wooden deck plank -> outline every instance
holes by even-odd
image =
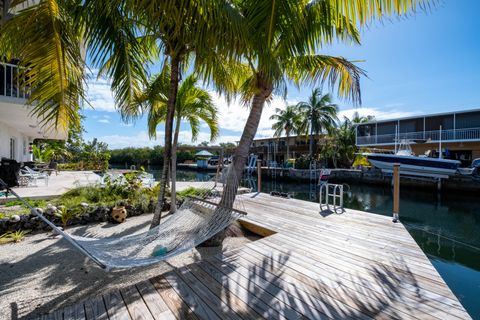
[[[177,293],[166,280],[162,277],[159,276],[154,278],[150,279],[151,283],[152,283],[159,294],[177,319],[183,319],[194,320],[199,318],[195,314],[185,302]]]
[[[212,259],[207,261],[199,263],[199,265],[206,270],[213,268],[222,273],[229,279],[229,286],[234,286],[236,285],[241,286],[247,290],[249,294],[248,299],[252,304],[257,301],[261,301],[266,304],[272,309],[277,311],[280,319],[300,319],[305,317],[298,311],[296,309],[285,303],[282,299],[278,299],[275,294],[273,294],[260,285],[251,280],[250,278],[235,272],[227,265],[223,265],[220,263],[212,263]]]
[[[123,300],[119,291],[117,290],[113,290],[103,295],[104,300],[108,316],[110,320],[130,320],[130,316],[127,308]]]
[[[260,276],[261,271],[259,267],[252,265],[248,270],[236,264],[231,264],[220,261],[212,261],[209,262],[220,269],[227,269],[230,273],[245,277],[250,283],[255,284],[287,306],[289,306],[309,319],[335,319],[328,310],[322,310],[312,307],[312,305],[294,296],[289,292],[282,289],[278,277],[273,277],[269,279],[266,279]]]
[[[249,289],[233,281],[221,271],[206,262],[200,262],[194,266],[206,274],[207,274],[218,282],[226,292],[236,296],[244,302],[248,306],[254,310],[263,317],[269,319],[286,319],[286,317],[281,314],[274,308],[273,308],[262,299],[257,298],[251,294],[255,291],[252,287],[249,292]],[[296,313],[296,318],[299,316]]]
[[[406,292],[402,291],[402,303],[398,304],[390,295],[385,295],[385,287],[382,287],[374,282],[375,279],[363,279],[360,277],[355,277],[360,281],[352,282],[348,277],[342,278],[336,274],[336,270],[326,270],[322,268],[314,268],[309,264],[307,268],[300,260],[290,255],[288,260],[282,265],[284,273],[288,277],[284,277],[284,281],[295,284],[298,280],[317,291],[317,295],[322,295],[326,294],[338,299],[342,299],[352,307],[358,306],[358,309],[372,316],[374,316],[378,311],[387,307],[397,309],[408,314],[412,314],[412,310],[416,310],[422,313],[421,319],[440,319],[433,316],[443,311],[438,310],[438,303],[431,307],[426,300],[421,304],[412,298],[416,297],[413,293],[409,296]],[[265,261],[259,253],[254,250],[252,246],[244,249],[244,254],[242,258],[249,261]],[[272,250],[270,254],[271,259],[267,260],[264,267],[271,271],[279,267],[274,263],[277,250]],[[242,262],[234,257],[237,264]],[[414,318],[417,313],[413,313]]]
[[[142,281],[142,282],[135,284],[149,310],[155,320],[168,319],[176,319],[174,315],[167,305],[163,299],[156,290],[154,286],[148,281]]]
[[[236,312],[240,315],[242,319],[258,319],[263,317],[255,311],[255,309],[250,306],[231,292],[222,286],[220,281],[219,282],[208,274],[195,264],[186,266],[188,270],[195,277],[195,281],[199,281],[203,284],[220,299],[229,306]]]
[[[63,311],[63,319],[66,320],[81,320],[85,319],[85,311],[83,303],[72,305],[66,307]]]
[[[131,319],[136,320],[154,320],[154,318],[139,292],[136,287],[136,286],[133,285],[120,289],[120,292],[122,296],[127,308],[130,315]]]
[[[258,276],[267,281],[273,279],[280,280],[275,282],[280,289],[303,301],[312,307],[335,319],[353,317],[357,319],[370,319],[371,315],[364,313],[364,310],[357,309],[352,305],[338,299],[339,297],[333,297],[329,295],[321,294],[317,289],[308,286],[287,274],[285,263],[289,259],[284,257],[285,261],[278,261],[283,259],[272,259],[269,257],[259,258],[258,260],[252,259],[248,259],[242,255],[237,255],[234,259],[235,265],[240,267],[240,269],[248,271],[254,266],[259,269]],[[218,259],[224,263],[225,260]]]
[[[86,320],[108,320],[108,317],[104,301],[102,297],[100,296],[96,296],[84,302],[86,318]]]
[[[396,233],[391,232],[380,237],[377,236],[378,230],[365,230],[361,228],[355,228],[345,223],[339,224],[335,224],[329,223],[329,219],[316,222],[311,219],[307,219],[296,217],[293,219],[287,216],[292,212],[279,208],[277,216],[272,217],[272,215],[262,210],[262,206],[255,204],[253,205],[246,205],[251,211],[255,212],[258,218],[271,219],[278,223],[283,221],[283,231],[287,233],[294,232],[292,226],[303,229],[299,232],[303,235],[303,231],[308,230],[315,232],[321,231],[328,232],[329,237],[334,237],[355,240],[362,243],[369,242],[364,248],[370,248],[372,244],[376,249],[383,249],[378,253],[389,252],[393,252],[401,250],[404,255],[411,255],[412,261],[428,266],[432,265],[425,260],[423,252],[419,251],[416,243],[405,245],[397,239],[389,238]],[[405,233],[411,238],[399,224],[399,228],[394,231]]]
[[[187,284],[172,272],[170,272],[162,276],[171,286],[184,301],[197,316],[202,319],[221,319],[214,310],[212,310],[210,306],[201,299],[197,293],[193,292]]]
[[[389,270],[407,276],[415,274],[414,284],[419,282],[427,284],[429,288],[433,291],[447,296],[451,296],[451,291],[440,281],[441,279],[434,276],[429,276],[427,272],[423,270],[418,270],[412,267],[401,255],[387,259],[368,256],[368,253],[361,253],[345,248],[338,247],[337,245],[320,241],[316,242],[309,242],[292,235],[287,236],[280,235],[270,240],[277,245],[284,246],[293,247],[297,250],[304,250],[310,252],[314,257],[321,253],[321,259],[334,259],[336,264],[352,267],[364,269],[370,272],[374,271],[380,268],[385,270]],[[431,273],[437,272],[434,270],[430,270]]]
[[[271,241],[259,243],[254,246],[249,246],[249,249],[253,249],[258,251],[262,254],[266,254],[274,250],[282,252],[289,255],[292,259],[299,259],[305,263],[312,270],[328,270],[331,274],[338,275],[347,280],[351,280],[360,285],[364,283],[371,286],[377,283],[385,284],[389,283],[393,289],[398,287],[409,291],[408,292],[402,291],[402,297],[406,296],[410,296],[416,301],[432,303],[443,312],[447,308],[456,308],[464,312],[462,307],[458,300],[452,299],[452,294],[447,292],[443,295],[435,293],[424,283],[413,281],[408,277],[393,273],[388,277],[383,274],[389,270],[381,271],[381,269],[367,269],[351,264],[344,267],[339,263],[339,259],[332,259],[325,255],[322,256],[313,254],[311,251],[293,251],[290,249],[282,248],[271,239]],[[384,293],[386,288],[380,285],[379,290]],[[440,302],[445,303],[444,307],[436,304]],[[290,243],[290,247],[294,246]]]
[[[383,259],[390,259],[400,253],[409,264],[424,268],[425,277],[433,277],[443,285],[443,280],[435,273],[432,274],[433,267],[422,253],[423,256],[412,257],[406,253],[404,249],[399,246],[384,240],[379,245],[379,240],[370,240],[365,238],[361,238],[357,236],[353,236],[336,231],[327,230],[319,226],[300,225],[296,222],[292,222],[282,217],[278,217],[277,220],[285,223],[286,225],[282,233],[284,235],[291,236],[289,235],[299,236],[304,239],[314,239],[323,238],[323,241],[348,250],[353,251],[358,255],[364,253],[366,256],[376,260]]]
[[[195,292],[204,302],[207,305],[221,318],[223,319],[227,318],[237,320],[241,320],[242,318],[232,306],[229,301],[225,302],[225,300],[221,299],[221,295],[215,293],[211,290],[202,282],[197,279],[190,271],[188,268],[184,267],[184,268],[174,270],[175,274],[187,284],[193,292]]]

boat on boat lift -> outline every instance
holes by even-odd
[[[433,157],[433,153],[429,152],[424,155],[416,156],[409,145],[413,142],[405,139],[398,144],[400,134],[396,126],[395,135],[395,152],[388,154],[384,153],[368,152],[362,153],[372,165],[380,169],[386,173],[393,173],[393,167],[395,163],[400,164],[400,174],[405,175],[423,177],[445,179],[457,173],[461,164],[459,160],[443,159],[442,144],[441,138],[439,142],[438,157]],[[442,129],[440,125],[440,138]]]
[[[382,170],[382,172],[389,173],[393,173],[393,167],[395,163],[400,164],[400,171],[401,175],[405,175],[425,177],[436,178],[448,178],[456,173],[461,163],[460,161],[447,159],[427,157],[427,156],[415,156],[408,146],[408,149],[398,150],[395,154],[375,153],[362,153],[372,165]]]

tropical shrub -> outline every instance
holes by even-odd
[[[26,231],[19,230],[17,231],[11,231],[4,234],[0,236],[0,244],[4,244],[7,243],[12,242],[16,243],[21,241],[24,239],[26,232]]]

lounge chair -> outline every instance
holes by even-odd
[[[39,172],[34,170],[27,166],[24,167],[24,168],[20,170],[20,177],[24,177],[28,178],[30,183],[31,183],[35,186],[37,186],[37,181],[39,180],[43,180],[45,184],[45,186],[48,186],[49,175],[46,173]]]
[[[143,186],[149,187],[153,187],[155,184],[155,180],[154,175],[146,172],[141,172],[143,173],[138,174],[138,178],[141,182]]]

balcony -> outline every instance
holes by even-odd
[[[5,100],[16,103],[23,103],[30,95],[30,88],[21,85],[26,81],[21,80],[22,74],[21,70],[25,68],[13,64],[0,62],[0,100],[6,101]]]
[[[398,141],[405,140],[425,140],[428,142],[439,142],[441,136],[441,140],[447,142],[453,142],[480,141],[480,128],[467,128],[463,129],[458,129],[426,131],[401,133],[398,136]],[[357,136],[357,146],[387,145],[391,145],[395,143],[395,134],[386,134],[384,135]]]

